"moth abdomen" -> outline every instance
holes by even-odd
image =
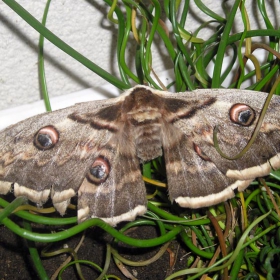
[[[155,123],[153,124],[148,124],[141,126],[136,127],[135,130],[135,138],[136,150],[138,158],[140,158],[143,162],[151,160],[162,155],[162,139],[161,135],[162,135],[161,127],[160,123]]]

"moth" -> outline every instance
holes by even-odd
[[[12,188],[16,196],[24,196],[38,205],[44,204],[50,197],[55,208],[63,215],[72,197],[78,194],[78,222],[83,221],[92,217],[99,217],[113,226],[122,221],[134,220],[137,215],[143,215],[146,211],[146,192],[139,165],[163,155],[165,159],[169,198],[183,207],[198,208],[213,205],[233,197],[236,191],[242,191],[257,177],[268,175],[270,171],[280,168],[280,97],[274,96],[271,101],[257,138],[247,153],[239,159],[233,160],[226,159],[219,154],[213,143],[213,129],[218,126],[218,138],[219,146],[228,156],[235,156],[244,148],[250,139],[257,123],[264,103],[267,97],[266,93],[234,89],[203,89],[175,94],[140,85],[126,91],[117,98],[78,104],[68,108],[35,116],[7,128],[0,133],[0,194],[7,194]]]

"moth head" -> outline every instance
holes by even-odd
[[[229,111],[230,120],[233,122],[242,126],[249,126],[254,122],[255,118],[255,111],[249,106],[245,104],[239,103],[237,103],[232,106]]]
[[[162,104],[162,102],[160,98],[149,89],[148,89],[144,87],[137,87],[132,91],[130,95],[125,98],[123,105],[123,108],[127,111],[125,112],[134,113],[146,111],[147,111],[155,109],[158,110]]]
[[[108,178],[110,171],[110,164],[108,160],[104,157],[103,156],[99,156],[99,157],[95,159],[89,170],[87,175],[87,179],[91,182],[98,185],[99,184],[103,183]]]
[[[42,128],[35,134],[34,139],[34,145],[40,150],[47,150],[52,148],[58,143],[59,139],[59,133],[55,127],[50,125]]]

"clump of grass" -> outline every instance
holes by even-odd
[[[106,260],[103,269],[90,261],[83,261],[101,273],[98,279],[119,279],[114,275],[106,275],[112,258],[120,267],[146,265],[160,258],[173,239],[177,238],[182,246],[189,251],[186,267],[178,271],[172,271],[176,261],[176,257],[170,265],[170,273],[165,279],[216,279],[220,277],[224,279],[274,279],[280,269],[275,260],[280,258],[280,233],[279,206],[280,172],[272,172],[265,182],[256,181],[243,193],[223,204],[200,210],[180,210],[169,203],[164,184],[152,179],[162,177],[163,169],[161,158],[143,166],[143,173],[146,179],[153,186],[146,217],[140,217],[135,221],[115,229],[96,218],[76,225],[76,218],[55,218],[31,213],[26,208],[15,213],[24,220],[23,228],[14,222],[8,215],[22,202],[17,199],[11,204],[0,198],[0,206],[9,208],[1,212],[1,222],[12,231],[29,241],[28,246],[35,266],[41,279],[48,279],[34,242],[54,242],[67,239],[92,226],[100,227],[114,238],[114,242],[107,245]],[[220,88],[231,72],[236,73],[228,88],[240,88],[246,81],[250,81],[248,89],[263,91],[279,94],[279,44],[280,32],[272,26],[266,12],[265,1],[257,0],[258,10],[266,25],[266,29],[258,30],[250,30],[250,22],[243,1],[235,1],[225,17],[216,14],[198,0],[194,2],[211,20],[202,24],[196,32],[190,33],[184,25],[189,12],[189,1],[163,1],[163,7],[158,1],[154,0],[147,4],[139,1],[119,1],[103,0],[111,7],[107,18],[118,27],[118,40],[116,47],[120,76],[120,80],[84,57],[53,34],[34,18],[14,0],[2,0],[8,5],[41,34],[41,70],[42,84],[45,84],[44,79],[43,54],[42,50],[44,37],[110,83],[121,89],[128,89],[133,83],[146,84],[159,89],[164,87],[153,71],[153,59],[151,48],[156,35],[165,48],[173,65],[174,81],[167,88],[172,85],[178,91],[193,90],[197,88]],[[152,260],[136,263],[121,257],[117,250],[119,241],[131,246],[151,248],[159,245],[163,246]],[[124,233],[131,228],[137,228],[144,225],[157,228],[159,237],[143,240],[129,237]],[[34,224],[67,226],[67,230],[54,233],[40,233],[31,231]],[[130,40],[136,40],[135,59],[135,72],[126,64],[125,53]],[[216,31],[206,40],[199,38],[199,32],[210,24],[216,24]],[[234,21],[239,11],[245,30],[236,34],[232,34]],[[253,51],[258,48],[264,49],[268,54],[265,62],[260,63]],[[79,277],[83,279],[80,263],[75,249],[68,251],[73,257]],[[231,61],[222,73],[222,67],[225,55],[230,50],[232,54]],[[248,60],[253,62],[254,70],[245,73],[245,67]],[[269,38],[269,44],[253,43],[264,37]],[[214,63],[214,70],[210,75],[206,70],[210,63]],[[130,279],[136,279],[123,268],[122,272]],[[170,27],[162,20],[164,11],[165,15]],[[59,270],[60,276],[68,265]],[[48,10],[49,1],[45,13],[45,20]],[[48,100],[46,89],[44,98]],[[66,253],[59,251],[52,254]],[[266,190],[260,187],[266,185]],[[236,61],[237,67],[233,68]]]

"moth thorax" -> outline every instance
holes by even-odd
[[[159,123],[155,123],[153,124],[145,124],[141,126],[136,127],[135,132],[135,138],[136,150],[138,158],[143,162],[145,162],[153,159],[157,157],[162,155],[162,150],[161,131],[161,127]]]

